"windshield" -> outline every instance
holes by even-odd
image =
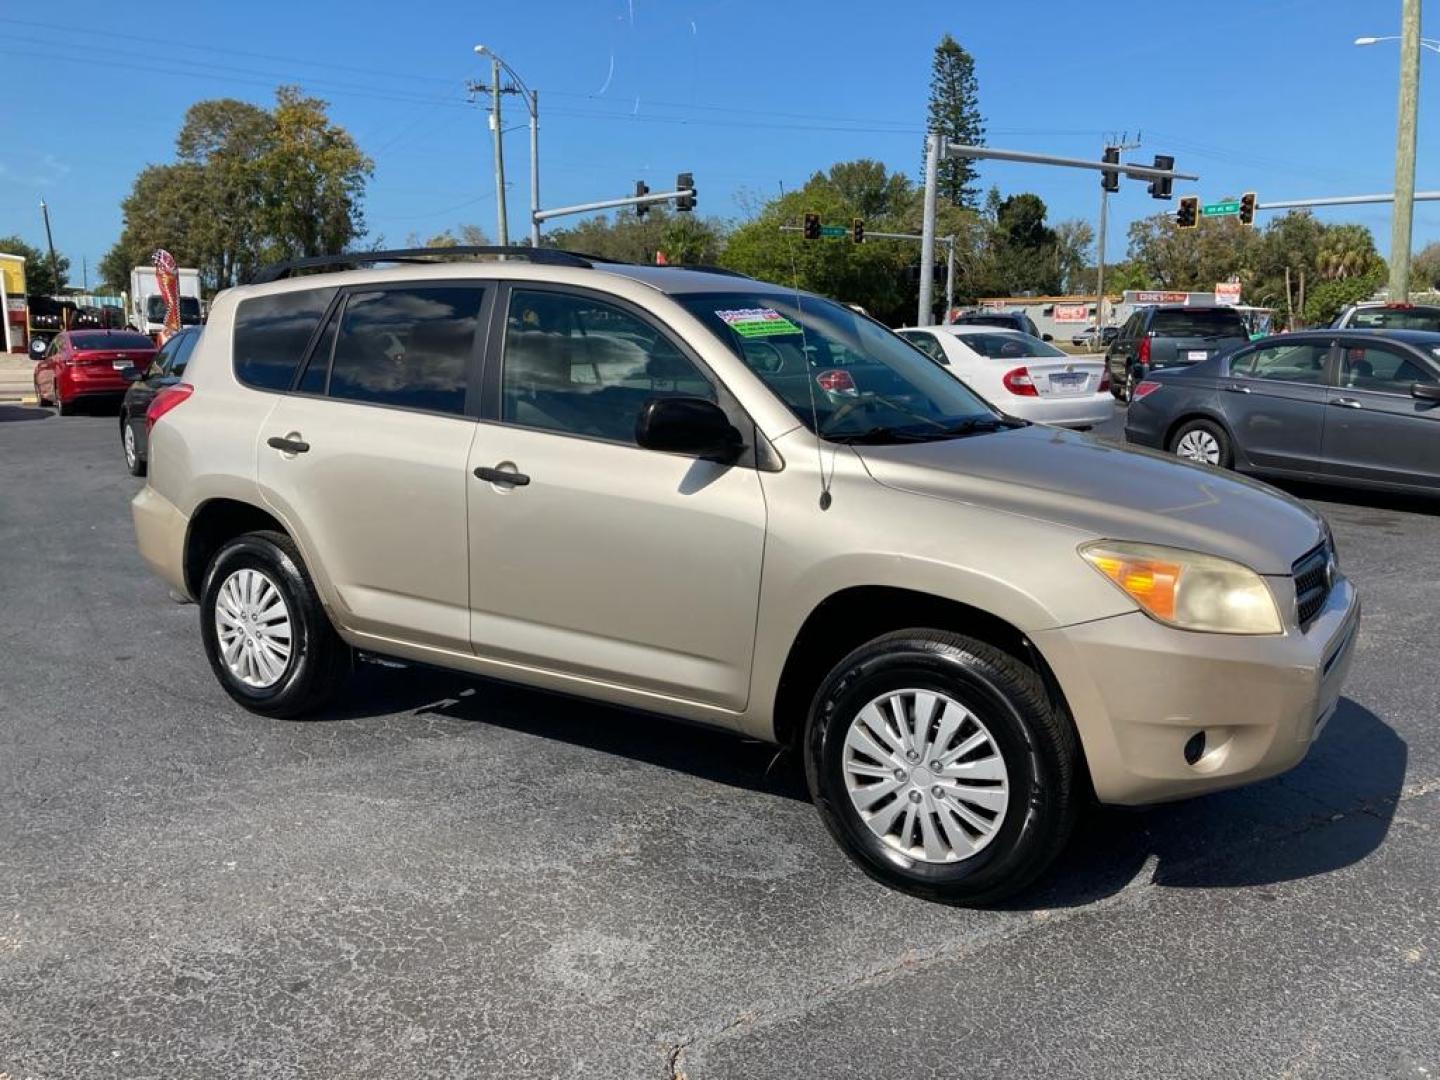
[[[1021,423],[1006,420],[914,346],[872,320],[835,303],[808,295],[767,293],[680,294],[674,298],[703,323],[783,401],[805,427],[827,439],[842,442],[895,442],[954,437]]]
[[[179,307],[182,323],[191,324],[198,322],[200,315],[200,304],[197,298],[190,296],[180,296],[179,301]],[[163,322],[165,317],[166,305],[163,297],[157,294],[149,297],[147,301],[146,314],[147,321],[154,322]]]
[[[1440,308],[1426,307],[1396,308],[1388,307],[1356,308],[1351,317],[1349,326],[1355,328],[1407,329],[1431,331],[1440,331]]]
[[[154,350],[154,344],[150,338],[142,334],[129,332],[118,332],[88,331],[71,334],[72,347],[79,350]]]
[[[1209,309],[1185,309],[1162,310],[1155,313],[1150,329],[1154,336],[1165,337],[1229,337],[1248,338],[1248,332],[1238,314],[1229,308]]]
[[[968,332],[954,335],[964,344],[974,351],[987,357],[1006,359],[1016,358],[1065,357],[1069,354],[1031,335],[1014,333],[1007,334],[979,332]]]

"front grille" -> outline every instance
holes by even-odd
[[[1328,539],[1295,562],[1292,569],[1295,585],[1299,625],[1303,628],[1316,616],[1323,607],[1333,584],[1333,557]]]

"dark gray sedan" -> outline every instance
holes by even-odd
[[[1440,491],[1440,333],[1416,331],[1352,331],[1331,329],[1266,338],[1240,350],[1183,368],[1152,373],[1136,386],[1126,421],[1127,441],[1170,452],[1191,460],[1252,473],[1408,491]]]

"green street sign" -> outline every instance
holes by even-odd
[[[822,226],[821,233],[822,237],[845,237],[849,235],[851,231],[848,227],[840,226]]]
[[[1201,209],[1202,216],[1210,217],[1215,216],[1238,215],[1240,207],[1239,200],[1229,200],[1220,202],[1203,205]]]

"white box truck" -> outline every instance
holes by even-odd
[[[163,330],[166,306],[158,285],[157,272],[153,266],[134,267],[131,274],[128,316],[130,323],[135,329],[154,337]],[[200,325],[202,318],[199,270],[193,268],[178,268],[180,318],[182,326]]]

